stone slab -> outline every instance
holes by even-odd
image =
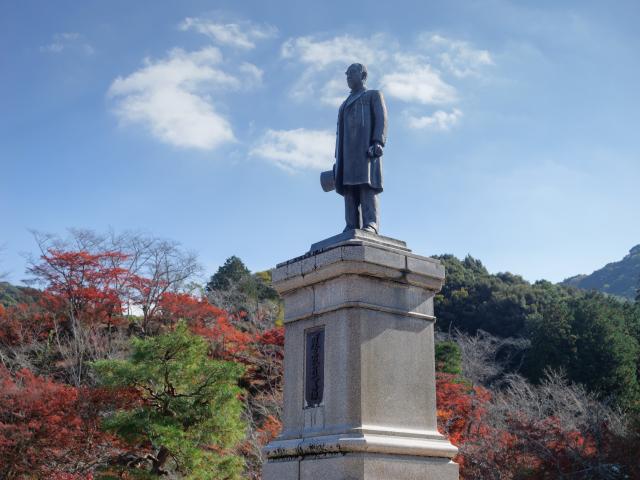
[[[336,246],[282,263],[272,271],[272,282],[275,289],[282,295],[294,290],[349,273],[377,277],[401,283],[412,284],[431,290],[439,290],[443,283],[445,274],[443,265],[437,260],[396,249],[391,249],[379,244],[353,243]]]
[[[358,229],[350,230],[315,243],[311,245],[309,252],[312,253],[318,252],[328,248],[353,242],[364,242],[381,245],[409,252],[412,251],[406,247],[406,242],[389,237],[383,236],[362,230]]]
[[[321,315],[330,311],[351,308],[360,308],[419,318],[427,320],[434,320],[433,313],[433,300],[434,292],[413,285],[396,282],[388,282],[378,278],[352,274],[346,274],[328,281],[318,283],[310,287],[304,287],[288,292],[284,296],[286,306],[284,318],[285,324],[315,315]]]
[[[285,357],[283,431],[279,438],[284,440],[310,436],[344,434],[360,435],[366,430],[378,435],[410,436],[426,441],[437,428],[436,415],[435,376],[433,333],[433,321],[354,307],[334,311],[285,324]],[[324,326],[325,336],[323,413],[311,422],[304,406],[304,384],[305,332]]]
[[[285,461],[270,461],[265,464],[263,480],[459,480],[459,472],[458,465],[448,459],[442,459],[393,455],[385,455],[362,453],[346,454],[321,455],[302,457],[295,457]]]
[[[265,461],[263,465],[263,480],[299,480],[299,471],[300,467],[298,458],[286,461]]]
[[[370,453],[413,456],[418,457],[453,458],[459,450],[437,431],[422,431],[420,437],[416,436],[410,437],[400,435],[408,430],[396,432],[389,428],[385,428],[378,430],[381,434],[360,433],[369,429],[364,429],[354,429],[352,433],[332,435],[308,436],[285,440],[275,440],[262,450],[268,458],[272,459],[314,455],[320,452],[328,454],[333,453],[363,452]]]

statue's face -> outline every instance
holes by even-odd
[[[358,66],[351,65],[345,73],[347,79],[347,83],[350,89],[353,90],[361,88],[363,85],[362,72]]]

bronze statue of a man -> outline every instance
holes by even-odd
[[[335,163],[333,170],[336,191],[344,197],[346,226],[345,231],[358,228],[375,233],[379,232],[379,209],[378,194],[383,191],[382,174],[382,159],[387,130],[387,113],[382,91],[366,90],[367,69],[364,65],[355,62],[346,71],[347,83],[352,92],[340,107],[338,115],[335,154]]]

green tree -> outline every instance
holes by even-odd
[[[210,279],[205,288],[209,302],[229,312],[233,316],[237,326],[244,330],[252,331],[258,325],[264,326],[271,325],[276,321],[281,309],[280,297],[271,285],[271,275],[269,271],[259,272],[252,274],[241,260],[236,255],[228,258],[225,262]]]
[[[235,256],[231,256],[225,262],[210,279],[207,283],[205,287],[206,292],[210,293],[215,292],[228,292],[238,290],[242,294],[250,299],[262,301],[269,300],[278,301],[279,297],[277,293],[271,286],[271,275],[270,271],[263,271],[252,274],[242,261],[241,259]]]
[[[161,475],[173,469],[185,478],[202,480],[239,479],[244,465],[241,459],[231,451],[243,437],[245,426],[241,420],[242,403],[239,399],[238,381],[243,372],[243,367],[232,362],[215,361],[208,358],[208,348],[205,340],[190,333],[185,323],[181,321],[174,331],[159,336],[132,340],[132,356],[125,360],[103,360],[92,363],[102,383],[109,388],[133,388],[141,398],[132,409],[117,411],[104,421],[105,428],[117,434],[134,447],[152,448],[150,474]]]
[[[250,272],[241,259],[236,256],[231,256],[225,261],[224,265],[220,266],[215,274],[211,276],[210,280],[206,285],[206,292],[228,290],[235,284],[241,283],[245,279],[250,276]]]
[[[468,256],[462,261],[451,255],[436,256],[444,264],[446,271],[446,281],[441,293],[435,298],[435,307],[439,322],[439,328],[446,331],[451,328],[457,328],[468,333],[475,334],[480,329],[497,336],[521,336],[524,332],[526,318],[531,309],[533,287],[519,276],[510,273],[490,274],[479,260]]]
[[[640,302],[625,302],[600,293],[591,293],[571,287],[551,284],[547,281],[538,281],[532,284],[511,273],[490,274],[480,261],[469,256],[462,260],[450,255],[437,256],[446,268],[446,282],[442,290],[435,298],[435,312],[438,318],[438,329],[451,332],[456,329],[472,335],[481,330],[499,337],[520,337],[530,341],[530,348],[510,357],[508,368],[524,374],[534,382],[541,381],[547,369],[564,370],[570,381],[583,384],[592,391],[611,399],[625,407],[640,407]],[[497,352],[498,356],[504,357],[505,352]]]
[[[544,378],[548,369],[556,371],[565,370],[576,361],[576,336],[573,331],[573,314],[565,298],[562,294],[562,290],[546,282],[544,285],[539,285],[546,290],[545,295],[540,295],[539,300],[534,309],[527,319],[527,336],[532,344],[527,354],[524,367],[529,379],[536,382]]]
[[[640,387],[638,383],[637,361],[640,350],[637,341],[627,330],[624,305],[617,301],[595,292],[574,301],[572,307],[574,311],[573,330],[576,336],[576,358],[569,371],[572,380],[586,385],[590,390],[595,391],[604,396],[612,396],[620,405],[628,407],[637,406],[640,399]]]
[[[443,373],[458,375],[462,375],[462,365],[461,352],[459,347],[455,341],[443,341],[435,344],[435,352],[436,370]]]

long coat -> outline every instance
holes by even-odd
[[[378,192],[383,191],[382,174],[382,157],[369,157],[366,152],[373,143],[377,142],[384,146],[386,141],[387,127],[387,111],[382,92],[375,90],[363,90],[349,96],[341,106],[338,115],[334,172],[336,192],[344,196],[344,186],[366,184]]]

